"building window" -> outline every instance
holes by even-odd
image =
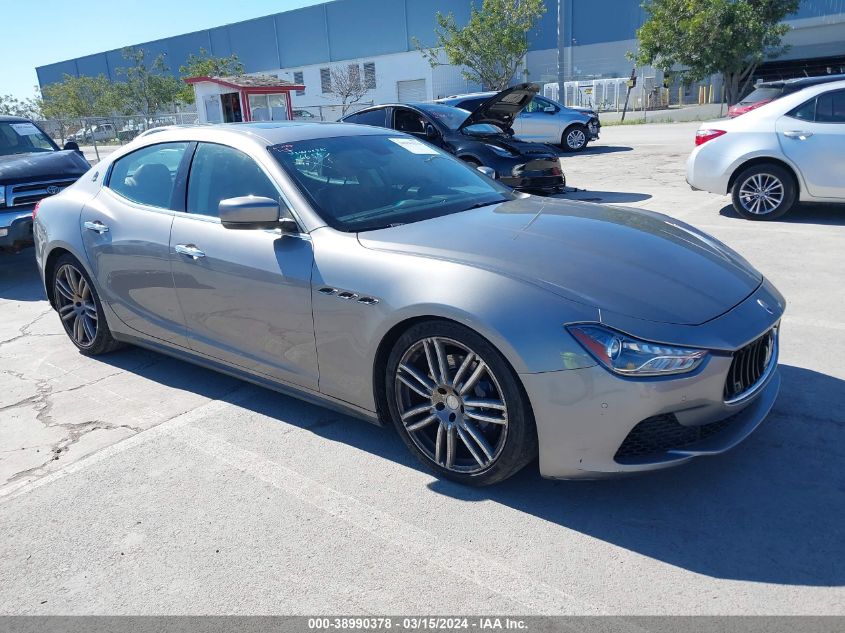
[[[350,87],[358,88],[361,84],[361,79],[360,66],[357,64],[348,64],[348,78]]]
[[[329,68],[321,68],[320,70],[321,86],[322,94],[331,93],[332,88],[331,73]]]
[[[296,71],[293,73],[294,83],[298,85],[304,85],[304,76],[302,71]],[[305,90],[297,90],[296,93],[297,96],[302,96],[305,94]]]
[[[364,76],[365,88],[370,89],[376,89],[376,83],[375,62],[368,62],[363,64],[364,70]]]

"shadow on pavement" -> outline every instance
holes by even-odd
[[[27,301],[37,301],[46,299],[41,283],[32,247],[15,254],[0,252],[0,300]]]
[[[575,153],[567,152],[562,153],[561,156],[575,157],[582,155],[594,155],[615,153],[632,151],[634,149],[629,146],[595,145],[589,144],[583,151]]]
[[[768,223],[801,224],[832,225],[845,225],[845,205],[802,203],[797,205],[786,215],[776,220],[769,220]],[[729,204],[723,207],[719,212],[723,217],[740,220],[747,221],[736,213],[733,206]]]
[[[745,443],[725,455],[700,459],[686,466],[625,479],[598,481],[553,481],[540,478],[535,462],[512,479],[492,487],[476,490],[444,480],[435,480],[428,486],[436,493],[467,501],[492,501],[638,553],[697,573],[717,578],[795,585],[845,586],[845,545],[841,537],[845,511],[845,460],[841,440],[844,423],[838,412],[845,410],[845,381],[802,368],[781,365],[784,388],[772,414]],[[159,382],[223,400],[310,431],[332,441],[341,442],[413,469],[425,470],[407,450],[397,433],[257,387],[248,399],[244,397],[238,381],[170,359],[139,366],[137,354],[151,354],[130,349],[101,359]]]

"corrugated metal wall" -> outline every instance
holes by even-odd
[[[437,12],[452,13],[461,24],[468,19],[472,0],[336,0],[332,2],[136,45],[148,50],[153,56],[163,51],[174,75],[190,53],[196,53],[203,47],[214,55],[223,56],[236,52],[249,72],[286,68],[414,50],[414,37],[426,46],[434,45]],[[567,47],[631,40],[644,18],[640,0],[545,0],[548,10],[530,36],[531,51],[558,49],[558,14],[565,20],[560,45]],[[36,68],[41,86],[62,80],[63,75],[106,75],[115,80],[121,79],[117,70],[126,64],[118,49]],[[845,13],[845,0],[803,0],[796,18],[810,18]]]

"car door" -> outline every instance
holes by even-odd
[[[106,174],[104,185],[96,197],[85,205],[80,216],[82,238],[91,269],[102,297],[122,322],[140,334],[182,345],[186,344],[184,323],[173,284],[169,252],[170,233],[175,211],[184,206],[184,190],[180,196],[179,175],[191,146],[187,141],[149,145],[117,159]]]
[[[814,197],[838,200],[845,199],[845,123],[845,90],[834,90],[819,95],[778,119],[776,125],[779,142],[784,153],[800,171],[809,193]]]
[[[223,227],[217,215],[220,200],[250,195],[281,199],[280,193],[270,177],[252,157],[232,147],[210,143],[198,143],[188,174],[186,212],[177,214],[172,227],[170,254],[176,291],[185,319],[190,348],[206,356],[289,383],[316,389],[318,376],[311,304],[312,243],[306,234],[284,234],[278,229],[233,230]]]
[[[514,121],[513,127],[515,135],[522,140],[534,142],[555,143],[561,143],[561,132],[559,122],[557,118],[560,108],[541,97],[535,96],[522,112],[518,114]]]

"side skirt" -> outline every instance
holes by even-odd
[[[360,408],[327,395],[305,389],[300,387],[274,381],[255,374],[248,373],[238,369],[211,359],[197,353],[122,332],[118,333],[113,332],[114,337],[121,341],[147,349],[239,379],[306,402],[333,410],[368,422],[380,426],[384,426],[375,412]]]

